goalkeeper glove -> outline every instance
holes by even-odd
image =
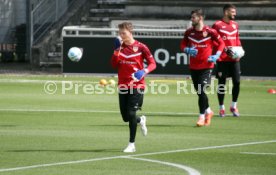
[[[187,53],[187,54],[193,56],[191,57],[196,57],[196,56],[198,52],[198,50],[194,47],[196,46],[192,47],[188,47],[184,48],[184,52]]]
[[[148,72],[145,70],[140,70],[136,71],[136,72],[132,74],[132,79],[136,82],[140,81],[146,74]]]
[[[243,57],[245,53],[242,47],[240,46],[233,46],[226,48],[225,51],[227,55],[233,59],[239,59]]]
[[[218,52],[214,55],[209,56],[208,58],[208,62],[211,62],[216,63],[216,62],[219,58],[221,54],[221,51],[216,51]]]
[[[119,36],[117,36],[114,41],[115,50],[119,49],[123,42],[121,37]]]
[[[225,48],[225,51],[228,56],[232,58],[234,55],[235,54],[231,48]]]

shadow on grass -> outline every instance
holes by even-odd
[[[186,127],[190,128],[191,126],[192,125],[178,124],[179,125],[174,124],[170,125],[166,124],[168,125],[164,124],[154,124],[152,125],[146,125],[149,127],[159,127],[157,128],[162,127],[177,128],[182,128]]]
[[[176,128],[174,127],[180,128],[187,127],[191,128],[189,127],[193,127],[192,125],[182,124],[147,124],[148,127],[169,127],[169,128],[171,127]],[[128,124],[127,123],[123,125],[88,125],[91,127],[128,127]],[[139,127],[139,124],[138,125]]]
[[[94,152],[92,153],[111,152],[120,152],[123,150],[119,149],[90,149],[84,150],[85,149],[76,150],[78,149],[74,150],[75,149],[69,150],[49,150],[45,149],[47,150],[39,149],[34,149],[32,150],[9,150],[5,152],[9,152],[21,153],[36,152],[51,152],[68,153],[90,153]]]
[[[6,128],[11,127],[17,127],[19,125],[0,125],[0,127]]]
[[[96,127],[125,127],[128,125],[126,124],[113,124],[115,125],[107,124],[97,124],[93,125],[89,125],[87,126]]]
[[[157,114],[159,113],[155,114],[149,114],[145,113],[146,116],[149,117],[184,117],[182,118],[187,117],[194,117],[194,114],[183,114],[181,113],[177,114],[179,113],[173,114],[161,114],[163,113]]]

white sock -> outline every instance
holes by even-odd
[[[209,114],[213,111],[211,109],[209,106],[206,110],[206,113]]]
[[[232,102],[232,108],[237,108],[237,102]]]
[[[135,143],[133,142],[134,143],[130,142],[129,141],[129,146],[131,146],[135,147]]]
[[[225,106],[224,105],[220,105],[220,110],[225,110]]]
[[[204,119],[205,119],[205,114],[201,114],[200,113],[199,118]]]

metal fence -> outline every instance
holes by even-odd
[[[14,6],[13,2],[5,0],[0,0],[0,27],[1,25],[0,32],[0,43],[5,42],[13,42],[12,40],[11,33],[11,29],[13,26],[14,20],[12,11]]]
[[[237,21],[239,25],[240,36],[244,38],[253,37],[276,37],[276,34],[272,32],[276,30],[276,23],[273,21],[257,21],[241,20],[237,20]],[[156,21],[148,20],[131,20],[135,29],[158,29],[165,30],[176,29],[181,31],[190,27],[191,27],[191,21],[189,20],[154,20]],[[119,24],[125,21],[122,20],[114,20],[110,23],[112,28],[117,28],[118,24]],[[205,20],[204,23],[209,26],[213,25],[215,21],[213,20]]]
[[[86,28],[75,26],[67,26],[63,28],[62,33],[62,37],[113,37],[118,36],[118,29],[116,28]],[[134,34],[133,32],[134,37],[141,38],[182,38],[184,33],[185,29],[161,29],[157,28],[159,29],[134,29]],[[276,38],[276,30],[239,30],[241,37],[241,39],[271,39],[275,40]]]
[[[32,9],[30,17],[31,18],[30,22],[31,36],[31,46],[39,41],[60,18],[67,10],[72,4],[75,0],[43,0]]]

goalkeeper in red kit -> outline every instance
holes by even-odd
[[[191,12],[192,27],[186,30],[180,46],[181,50],[190,56],[190,64],[189,66],[193,83],[194,86],[197,92],[198,97],[199,113],[199,118],[197,122],[197,126],[209,126],[211,122],[211,119],[214,113],[209,106],[208,98],[205,92],[206,89],[209,85],[211,80],[212,70],[216,61],[220,56],[225,46],[223,41],[217,31],[205,25],[204,24],[204,13],[200,8]],[[214,46],[214,43],[218,43],[218,47],[216,52],[214,55],[212,54]]]
[[[129,131],[130,135],[129,142],[128,146],[122,152],[130,153],[136,151],[135,144],[136,131],[137,127],[137,123],[140,123],[142,133],[145,137],[147,135],[146,118],[145,116],[137,117],[136,112],[142,107],[143,99],[144,95],[145,83],[144,77],[156,68],[156,64],[154,59],[151,53],[146,45],[134,39],[132,34],[133,32],[133,25],[129,22],[124,22],[118,25],[119,31],[119,36],[115,40],[115,49],[111,61],[112,66],[118,69],[118,80],[119,100],[120,110],[123,121],[129,123]],[[144,65],[144,60],[146,60],[148,65],[145,69]]]
[[[238,27],[238,23],[234,21],[236,14],[236,7],[231,4],[226,4],[223,9],[224,15],[222,19],[215,22],[213,27],[220,35],[224,41],[225,45],[224,51],[221,55],[217,63],[217,67],[216,76],[218,79],[219,90],[217,94],[220,107],[219,115],[224,118],[225,114],[225,109],[224,102],[225,90],[226,78],[231,77],[233,82],[232,95],[232,104],[230,108],[230,112],[236,117],[240,116],[237,106],[237,102],[239,94],[240,88],[240,63],[239,61],[242,56],[244,56],[244,51],[242,48],[241,43],[239,37]],[[235,52],[234,48],[237,48]]]

